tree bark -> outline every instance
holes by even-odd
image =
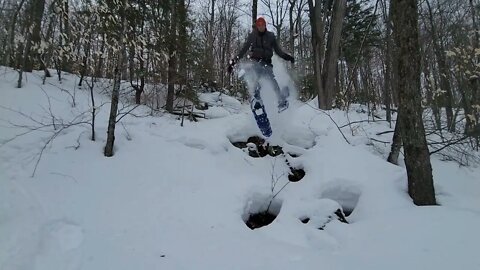
[[[106,38],[105,35],[103,35],[101,43],[100,50],[98,55],[97,62],[95,68],[94,76],[97,78],[99,78],[103,77],[103,73],[104,59],[103,54],[105,51],[106,42]]]
[[[205,64],[204,68],[205,74],[205,81],[210,82],[214,80],[214,44],[215,36],[214,32],[215,22],[215,4],[216,0],[210,0],[211,4],[209,13],[210,17],[207,26],[207,38],[205,58],[204,57]]]
[[[61,60],[62,62],[61,67],[63,71],[69,72],[71,73],[73,69],[72,66],[72,62],[70,58],[71,50],[72,48],[71,43],[72,41],[70,28],[69,13],[69,0],[63,0],[63,12],[62,16],[63,20],[63,31],[65,39],[63,40],[64,52],[65,53]]]
[[[168,83],[167,90],[166,109],[168,112],[172,112],[174,108],[175,84],[177,81],[177,74],[176,70],[177,58],[176,54],[177,54],[176,48],[177,46],[177,36],[176,32],[177,28],[177,8],[174,4],[172,9],[170,18],[171,22],[170,27],[170,34],[168,48],[169,55],[168,64]]]
[[[391,13],[389,12],[387,16],[386,4],[384,4],[384,9],[386,29],[386,39],[385,46],[386,44],[385,63],[385,67],[384,90],[384,101],[386,108],[386,119],[391,127],[391,111],[392,97],[391,99],[392,91],[392,75],[391,77],[392,71],[392,46],[393,46],[392,42],[391,27],[392,29],[391,18]],[[388,10],[391,11],[391,9]]]
[[[31,11],[30,9],[31,14],[30,15],[33,23],[32,27],[31,38],[29,43],[32,43],[26,46],[27,50],[26,52],[27,58],[25,61],[24,71],[29,72],[33,71],[33,64],[35,59],[38,59],[38,47],[41,41],[41,25],[43,17],[45,2],[45,0],[32,0],[30,5]],[[33,46],[33,52],[31,49]]]
[[[397,120],[395,126],[393,137],[392,141],[391,150],[387,159],[387,161],[393,164],[398,165],[399,165],[398,160],[400,152],[402,146],[401,129],[401,114],[397,112]]]
[[[107,140],[104,152],[105,157],[111,157],[114,153],[113,151],[115,136],[116,119],[118,111],[119,94],[120,90],[121,78],[125,53],[126,47],[124,35],[126,28],[126,12],[127,0],[123,0],[120,12],[121,14],[121,27],[118,32],[118,39],[117,41],[121,48],[117,53],[117,62],[116,66],[114,70],[114,82],[112,94],[110,113],[108,126],[107,133]]]
[[[185,4],[185,0],[177,0],[178,6],[178,35],[179,33],[178,40],[179,69],[180,73],[180,82],[183,86],[186,82],[187,78],[187,61],[188,57],[187,52],[187,43],[188,39],[187,32],[187,12]]]
[[[416,205],[436,205],[432,171],[429,153],[426,140],[422,117],[420,82],[420,62],[417,0],[392,0],[391,4],[393,9],[392,16],[395,43],[397,47],[395,55],[395,64],[397,67],[397,79],[399,95],[399,110],[402,114],[400,119],[401,131],[401,136],[403,141],[406,167],[408,178],[408,191],[413,200]]]
[[[453,96],[449,78],[449,69],[447,65],[446,59],[446,55],[444,47],[438,36],[437,30],[435,26],[432,9],[428,0],[426,0],[427,8],[428,6],[429,17],[435,54],[437,61],[440,74],[440,86],[441,90],[445,91],[445,105],[447,118],[447,122],[448,130],[454,132],[455,130],[455,121],[453,111]]]
[[[422,66],[425,79],[425,85],[427,101],[428,105],[431,107],[434,119],[435,126],[437,130],[441,130],[442,126],[441,125],[441,117],[437,99],[435,98],[434,97],[433,93],[435,88],[434,87],[434,82],[432,82],[431,77],[431,73],[429,67],[427,55],[428,54],[424,53],[423,56],[424,61]]]
[[[295,38],[295,23],[293,15],[295,10],[295,8],[296,0],[289,0],[289,44],[289,48],[292,54],[295,54],[294,46]]]
[[[9,39],[7,43],[7,48],[5,48],[5,61],[8,65],[13,67],[18,63],[15,59],[15,32],[18,18],[21,10],[26,0],[21,0],[16,9],[12,17],[13,17],[10,26],[9,24],[8,35]]]
[[[346,6],[346,0],[338,0],[334,2],[333,11],[333,17],[331,22],[330,29],[328,34],[327,47],[323,72],[325,97],[326,99],[326,105],[325,109],[330,110],[332,106],[333,99],[335,95],[334,91],[335,89],[335,82],[340,46],[340,41],[343,24],[343,20],[345,16]]]
[[[474,52],[479,48],[480,35],[477,23],[476,12],[476,8],[473,2],[473,0],[469,0],[470,10],[471,10],[472,20],[474,32],[473,43],[472,41]],[[471,128],[467,131],[475,137],[477,145],[478,150],[480,139],[480,109],[473,109],[473,113],[475,120],[475,124],[470,124]],[[470,81],[472,92],[472,102],[477,105],[480,105],[480,94],[479,96],[480,83],[479,78],[471,78]],[[479,56],[473,55],[475,56],[477,64],[479,60]]]
[[[252,0],[252,26],[255,25],[255,24],[257,17],[258,1],[259,0]]]
[[[328,107],[327,98],[322,77],[322,67],[324,56],[324,18],[322,12],[322,6],[320,1],[316,1],[314,5],[314,0],[308,0],[309,10],[309,16],[311,27],[312,35],[311,39],[313,51],[313,60],[314,82],[314,86],[317,90],[318,96],[318,105],[320,109],[327,109]]]

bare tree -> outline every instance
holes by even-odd
[[[29,40],[33,45],[27,44],[28,51],[26,51],[27,59],[25,60],[25,64],[24,71],[31,72],[33,68],[33,63],[34,59],[38,59],[38,52],[41,40],[41,26],[44,12],[45,0],[36,0],[32,2],[30,8],[31,18],[33,22],[31,33],[31,37]]]
[[[126,31],[126,23],[127,21],[126,16],[127,4],[128,4],[127,0],[123,0],[122,4],[119,8],[120,18],[120,24],[117,35],[117,44],[120,45],[120,50],[117,51],[117,64],[114,71],[114,82],[112,94],[109,120],[107,134],[107,140],[104,153],[105,157],[110,157],[114,154],[113,150],[115,137],[115,128],[117,120],[120,87],[122,70],[124,63],[124,56],[126,48],[126,39],[124,38],[124,34]]]
[[[336,75],[339,48],[343,22],[346,6],[346,0],[335,1],[333,5],[332,17],[330,21],[327,43],[327,47],[325,50],[324,39],[324,30],[328,20],[327,12],[331,7],[322,4],[322,1],[317,1],[314,5],[313,0],[309,0],[309,13],[312,32],[312,43],[314,59],[314,70],[315,86],[318,91],[318,101],[320,109],[331,109],[333,100],[333,92]]]
[[[318,94],[318,102],[319,108],[324,109],[328,109],[328,102],[326,98],[326,94],[322,77],[322,68],[325,51],[324,44],[324,39],[325,17],[323,13],[322,4],[321,0],[314,3],[314,0],[308,0],[309,8],[309,14],[310,22],[312,33],[311,39],[313,51],[313,58],[314,88],[317,88]]]
[[[384,91],[383,96],[384,94],[384,103],[386,110],[386,119],[391,125],[391,119],[392,111],[391,113],[392,97],[393,90],[392,87],[392,78],[393,80],[392,71],[392,54],[393,56],[392,49],[393,46],[392,41],[393,41],[391,33],[392,28],[391,19],[391,12],[390,14],[391,9],[387,8],[386,1],[381,1],[382,6],[384,22],[386,26],[385,41],[385,53],[384,58],[385,65]]]
[[[398,88],[399,94],[399,109],[402,115],[400,119],[401,133],[405,155],[405,161],[408,178],[408,191],[413,200],[416,205],[436,205],[429,151],[427,145],[422,117],[421,97],[420,86],[420,59],[417,0],[392,0],[391,4],[394,39],[396,46],[394,62],[396,66]]]
[[[175,82],[177,84],[177,70],[176,72],[177,66],[177,44],[176,46],[177,38],[177,24],[178,26],[177,17],[177,5],[172,5],[170,12],[170,39],[168,43],[168,86],[167,90],[166,111],[172,112],[174,108]]]
[[[294,14],[297,0],[289,0],[289,7],[288,11],[289,19],[289,43],[288,41],[289,48],[288,48],[294,55],[294,47],[295,29],[295,25]]]
[[[269,15],[271,19],[271,23],[274,28],[275,28],[275,32],[277,39],[281,39],[281,32],[283,25],[285,19],[288,11],[285,0],[274,0],[272,3],[272,0],[261,0],[262,2],[267,8],[270,14]]]
[[[453,116],[453,97],[450,80],[449,72],[446,59],[445,47],[438,35],[438,32],[434,21],[433,12],[429,0],[426,0],[427,8],[428,6],[429,20],[433,42],[435,55],[437,60],[440,74],[440,86],[442,91],[445,91],[445,105],[447,118],[447,122],[448,130],[454,132],[455,130],[455,120]],[[439,7],[439,11],[441,11],[441,7]]]
[[[252,0],[252,25],[254,25],[257,18],[258,2],[258,0]]]
[[[339,57],[340,43],[343,21],[345,15],[346,7],[346,0],[336,0],[333,6],[333,12],[329,33],[328,32],[327,49],[325,59],[324,67],[322,71],[322,75],[324,84],[324,95],[327,102],[326,109],[331,109],[334,96],[335,78],[336,80],[338,66],[337,65],[338,59]]]

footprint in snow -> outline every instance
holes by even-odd
[[[36,254],[35,263],[36,269],[64,269],[68,270],[73,269],[78,269],[82,260],[82,256],[80,248],[84,239],[83,229],[79,226],[62,220],[58,220],[50,223],[44,226],[41,231],[38,254]]]

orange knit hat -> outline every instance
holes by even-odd
[[[257,27],[261,25],[267,26],[266,25],[266,21],[263,17],[259,17],[256,21],[255,23]]]

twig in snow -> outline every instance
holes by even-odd
[[[343,128],[344,128],[348,126],[352,126],[350,125],[354,124],[368,122],[372,122],[369,120],[360,120],[351,122],[349,121],[348,123],[338,127]],[[375,122],[389,122],[386,120],[378,120]],[[396,120],[392,120],[393,123]],[[348,117],[348,112],[347,114],[347,119]]]
[[[126,139],[129,141],[133,140],[132,139],[130,135],[123,122],[121,122],[121,124],[126,133]]]
[[[273,195],[275,188],[277,185],[279,181],[285,174],[286,173],[282,173],[280,176],[275,176],[274,178],[275,167],[277,158],[276,156],[273,163],[272,163],[271,182],[271,191]],[[267,207],[266,212],[269,212],[269,208],[270,208],[272,203],[275,198],[290,182],[291,181],[287,181],[285,185],[278,191],[272,196]]]
[[[140,116],[133,114],[131,114],[132,111],[136,109],[136,108],[140,106],[141,105],[136,105],[131,109],[126,112],[120,113],[119,112],[117,116],[121,116],[116,120],[116,123],[120,122],[125,116],[130,114],[131,115],[135,117],[147,117],[145,116]]]
[[[386,144],[390,144],[390,142],[389,142],[378,140],[374,138],[368,138],[371,140],[377,142]]]
[[[430,155],[437,153],[450,146],[454,145],[463,141],[469,138],[468,136],[465,136],[458,139],[450,141],[441,147],[435,150],[430,152]],[[432,142],[428,144],[431,145],[438,144],[442,144],[446,142]]]
[[[376,133],[377,137],[378,136],[385,134],[392,133],[394,132],[392,129],[391,131],[387,131]]]
[[[337,128],[343,137],[345,141],[346,141],[349,145],[350,143],[344,134],[341,129],[338,125],[333,119],[330,114],[321,109],[317,108],[314,107],[307,103],[304,104],[306,104],[310,107],[326,115],[327,115]]]
[[[55,122],[56,118],[53,113],[52,110],[51,100],[50,97],[43,88],[44,87],[40,87],[40,88],[46,97],[48,102],[49,108],[48,106],[48,111],[52,120],[52,124],[55,131],[56,130],[56,126]]]
[[[48,145],[50,145],[56,137],[62,133],[62,132],[70,127],[83,124],[90,124],[89,122],[85,121],[81,122],[71,123],[67,125],[63,125],[59,130],[56,130],[52,136],[50,136],[43,146],[38,155],[38,157],[35,164],[33,172],[31,176],[32,177],[34,177],[38,166],[42,157],[44,152]]]

